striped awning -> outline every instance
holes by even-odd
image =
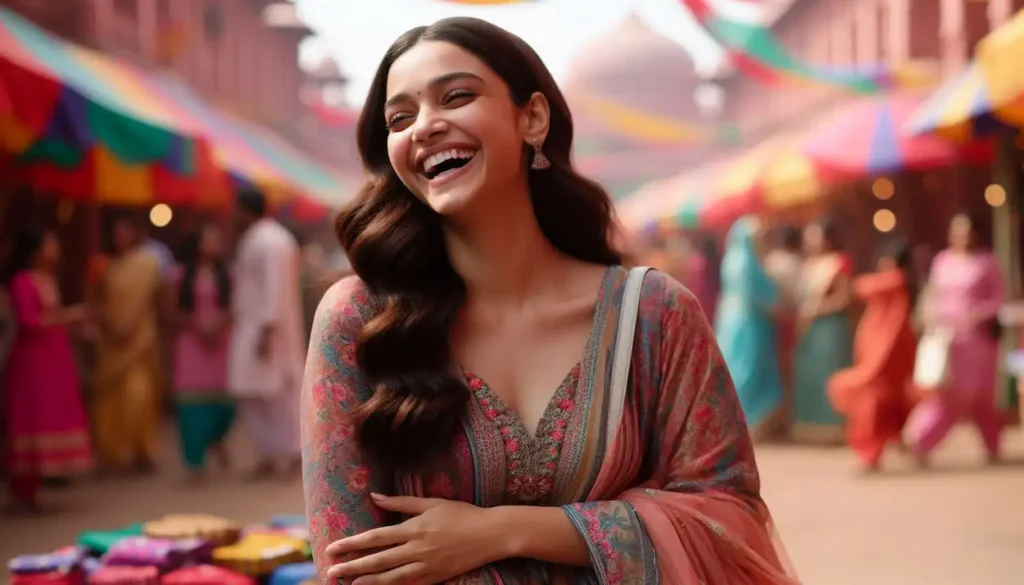
[[[269,129],[233,117],[208,104],[183,83],[167,73],[152,72],[49,35],[11,10],[0,7],[0,122],[0,145],[24,157],[35,154],[37,180],[61,183],[51,188],[93,191],[97,200],[122,203],[144,203],[165,198],[160,196],[172,179],[164,169],[170,166],[154,153],[142,158],[140,154],[154,150],[152,134],[192,156],[206,155],[209,165],[226,172],[237,181],[259,186],[278,202],[300,194],[334,207],[349,196],[352,188],[338,174],[304,154]],[[74,148],[40,148],[41,140],[54,130],[82,124],[73,118],[80,108],[67,107],[46,115],[11,106],[13,94],[26,104],[33,95],[25,92],[22,78],[32,75],[47,79],[67,93],[80,96],[92,109],[82,116],[89,122],[97,117],[96,110],[119,122],[96,140],[97,148],[76,153]],[[218,177],[215,188],[222,199],[230,186],[227,177]],[[45,155],[50,152],[79,157],[79,161],[66,161],[61,172],[61,161]],[[194,174],[201,161],[183,169]]]

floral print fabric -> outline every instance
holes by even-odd
[[[610,266],[597,299],[592,336],[582,359],[555,391],[536,433],[532,435],[479,376],[465,372],[472,397],[462,427],[445,459],[417,476],[398,476],[376,468],[358,449],[349,410],[371,392],[355,364],[354,349],[369,303],[365,286],[356,278],[343,279],[327,293],[317,313],[303,390],[303,433],[306,502],[314,557],[321,576],[331,563],[322,550],[334,540],[396,521],[371,504],[369,491],[460,500],[480,505],[560,505],[589,546],[593,567],[573,568],[514,558],[459,578],[458,583],[558,583],[647,584],[678,581],[664,578],[661,559],[645,523],[651,519],[673,523],[672,517],[651,517],[648,502],[680,495],[726,494],[739,503],[741,513],[763,523],[765,514],[759,495],[759,481],[743,416],[726,370],[699,304],[684,287],[662,273],[652,272],[645,278],[632,360],[632,381],[624,399],[623,417],[612,441],[607,437],[611,359],[626,269]],[[741,544],[725,522],[717,525],[710,513],[695,522],[725,549]]]

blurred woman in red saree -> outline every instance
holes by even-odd
[[[373,82],[359,126],[359,147],[372,178],[337,220],[339,236],[357,275],[335,284],[322,301],[315,320],[302,391],[304,485],[313,554],[321,583],[431,584],[435,583],[743,585],[793,584],[774,545],[750,439],[730,375],[697,300],[681,284],[661,272],[649,272],[625,303],[628,270],[611,242],[612,206],[606,192],[571,168],[572,122],[564,97],[538,57],[522,40],[484,21],[458,17],[408,31],[389,50]],[[621,313],[638,310],[636,326],[619,335]],[[611,368],[631,358],[632,368]]]
[[[879,260],[877,272],[858,277],[854,284],[854,294],[866,304],[854,338],[854,363],[852,367],[838,372],[829,379],[828,386],[829,396],[835,409],[846,418],[846,441],[867,471],[877,470],[885,448],[891,442],[898,442],[905,423],[913,405],[911,386],[917,341],[911,323],[911,315],[914,296],[909,248],[903,242],[895,242],[884,251]]]
[[[84,306],[62,306],[54,272],[59,256],[59,244],[55,235],[48,231],[25,228],[17,235],[9,266],[3,276],[16,326],[16,332],[0,387],[4,402],[7,456],[6,464],[10,475],[10,486],[15,505],[31,509],[37,508],[37,492],[44,478],[64,478],[90,470],[93,462],[89,433],[77,368],[66,326],[82,322],[87,315]]]

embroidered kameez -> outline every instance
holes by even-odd
[[[373,505],[369,492],[445,498],[470,502],[480,506],[515,505],[561,506],[590,549],[592,568],[574,568],[521,559],[508,559],[459,578],[458,583],[765,584],[793,583],[775,549],[767,510],[759,495],[759,478],[743,414],[722,358],[697,300],[681,285],[657,271],[649,273],[644,283],[632,358],[631,381],[618,416],[608,380],[626,269],[613,267],[607,270],[595,310],[593,331],[582,358],[554,392],[536,432],[532,434],[479,376],[464,372],[471,394],[468,411],[447,455],[431,468],[415,475],[395,475],[377,467],[359,450],[349,409],[368,398],[371,391],[355,363],[355,343],[370,305],[364,285],[356,278],[347,278],[330,289],[318,310],[306,369],[302,402],[305,494],[313,553],[322,582],[332,561],[323,553],[326,546],[337,539],[398,521]]]
[[[227,392],[227,356],[230,333],[226,328],[215,341],[204,339],[199,332],[201,328],[222,323],[226,309],[219,305],[217,283],[214,273],[199,271],[193,280],[193,307],[182,314],[182,326],[175,339],[173,368],[174,393],[181,450],[187,466],[194,470],[203,469],[209,449],[222,442],[229,431],[235,414],[235,404]],[[177,288],[181,286],[184,270],[176,270],[172,277]]]

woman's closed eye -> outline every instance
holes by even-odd
[[[399,131],[404,123],[412,119],[413,115],[403,112],[392,114],[387,117],[385,126],[389,132]]]
[[[440,103],[442,107],[449,108],[456,108],[466,104],[476,97],[476,94],[471,91],[464,89],[454,89],[443,95]],[[386,121],[386,128],[390,131],[400,131],[416,116],[407,112],[397,112],[389,115]]]
[[[475,96],[474,92],[464,89],[455,89],[445,94],[442,100],[442,105],[448,106],[453,105],[457,106],[465,103]]]

